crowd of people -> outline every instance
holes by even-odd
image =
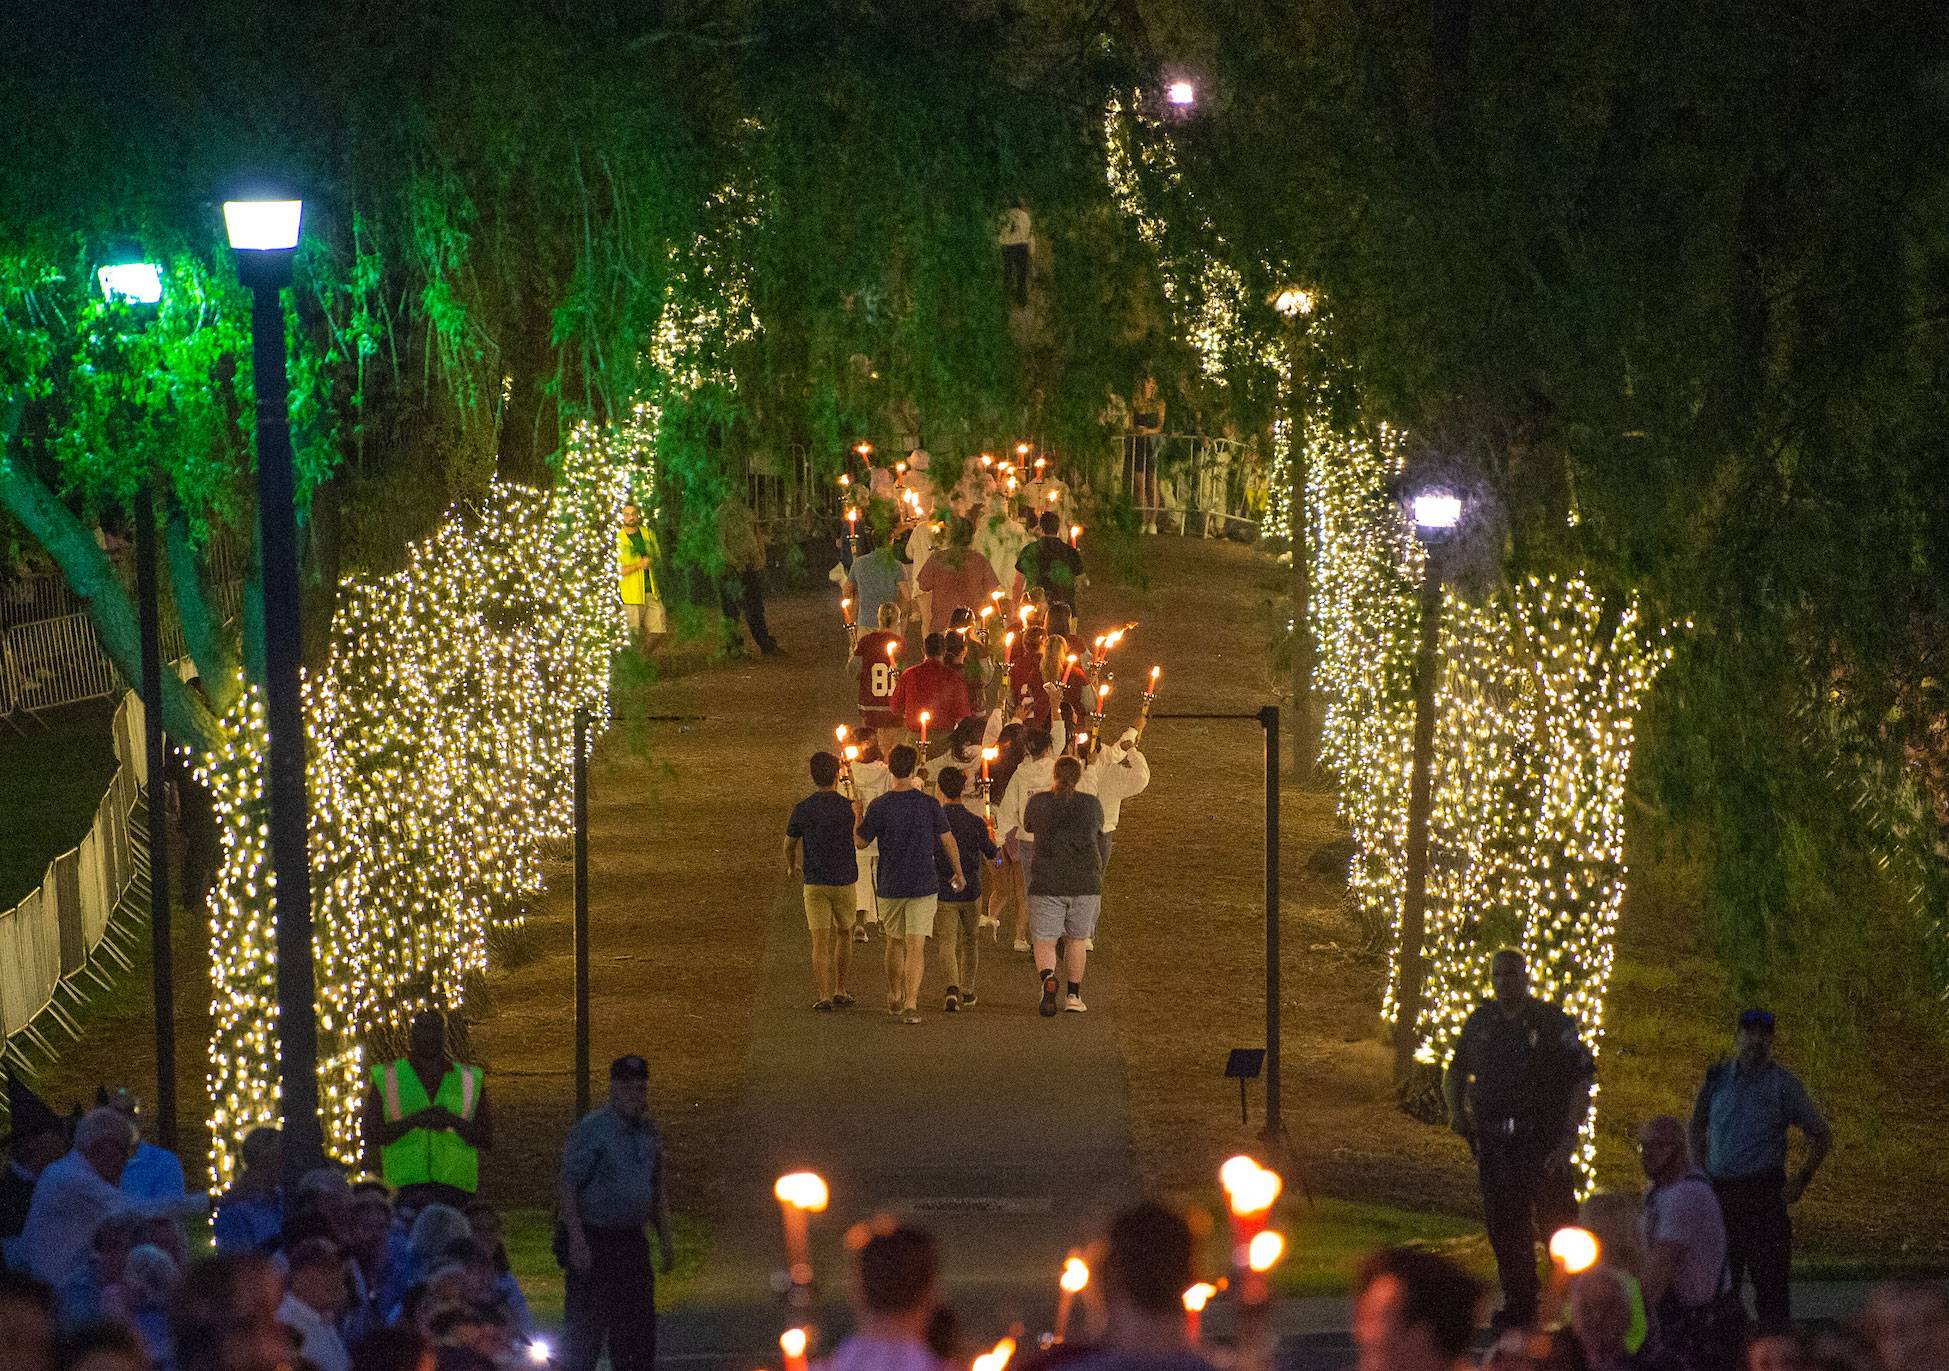
[[[1104,737],[1103,633],[1087,640],[1078,629],[1078,600],[1088,585],[1081,556],[1057,509],[1066,490],[1041,468],[1026,486],[992,466],[968,464],[938,519],[926,452],[915,452],[895,473],[879,467],[860,483],[894,512],[878,545],[861,553],[856,531],[842,541],[842,604],[872,613],[848,621],[859,717],[835,729],[835,746],[809,758],[812,789],[787,820],[784,853],[788,873],[803,882],[817,1012],[848,1009],[851,948],[881,930],[887,978],[887,1013],[900,1024],[918,1024],[929,940],[938,948],[941,1010],[957,1014],[978,1005],[982,929],[997,943],[1006,924],[1014,952],[1032,957],[1043,1017],[1088,1011],[1082,990],[1122,804],[1150,784],[1141,724]]]
[[[10,1129],[0,1188],[0,1368],[45,1371],[488,1371],[541,1362],[593,1371],[605,1351],[615,1371],[650,1371],[655,1359],[654,1277],[646,1232],[655,1231],[665,1272],[675,1259],[660,1134],[649,1116],[646,1062],[630,1055],[611,1064],[607,1100],[578,1123],[566,1139],[556,1211],[555,1255],[565,1274],[565,1336],[558,1354],[539,1339],[529,1304],[512,1270],[498,1211],[479,1196],[480,1158],[494,1140],[483,1071],[449,1055],[445,1016],[428,1010],[413,1018],[406,1055],[373,1067],[366,1109],[367,1171],[330,1164],[289,1176],[279,1130],[260,1126],[243,1137],[233,1182],[217,1196],[188,1190],[179,1158],[143,1136],[140,1105],[128,1091],[103,1092],[96,1108],[64,1119],[16,1078],[9,1077]]]

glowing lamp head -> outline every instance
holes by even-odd
[[[539,1338],[535,1338],[528,1343],[526,1351],[527,1358],[530,1362],[540,1365],[547,1364],[552,1356],[552,1348],[548,1342]]]
[[[1566,1274],[1575,1275],[1590,1269],[1598,1262],[1601,1251],[1598,1239],[1588,1229],[1571,1226],[1557,1230],[1550,1239],[1549,1252],[1552,1259],[1561,1265]]]
[[[121,262],[102,265],[97,271],[98,286],[105,300],[111,303],[120,301],[133,305],[149,306],[160,303],[163,290],[161,271],[157,264],[146,262]]]
[[[1200,1313],[1206,1308],[1209,1302],[1218,1292],[1214,1285],[1204,1282],[1199,1282],[1188,1288],[1183,1295],[1184,1308],[1190,1313]]]
[[[299,240],[303,201],[294,200],[252,199],[225,201],[223,209],[229,243],[234,250],[251,251],[290,251],[295,249]]]
[[[809,1341],[808,1331],[800,1326],[786,1329],[780,1336],[779,1341],[781,1350],[788,1359],[802,1358],[805,1354]]]
[[[1278,1263],[1285,1253],[1286,1244],[1282,1235],[1270,1228],[1257,1233],[1249,1243],[1247,1251],[1247,1265],[1254,1273],[1265,1273]]]
[[[1430,490],[1415,494],[1410,500],[1410,515],[1417,529],[1424,535],[1439,535],[1452,531],[1459,525],[1463,512],[1463,500],[1458,496],[1446,490]]]
[[[1060,1290],[1072,1295],[1081,1292],[1088,1284],[1090,1277],[1090,1269],[1080,1256],[1072,1255],[1065,1259],[1059,1279]]]
[[[1278,292],[1273,301],[1274,311],[1287,318],[1303,317],[1312,314],[1316,304],[1316,296],[1312,291],[1297,287],[1288,287]]]
[[[807,1171],[790,1173],[780,1177],[774,1185],[774,1196],[782,1203],[809,1213],[824,1212],[829,1202],[829,1190],[825,1180],[815,1173]]]
[[[1167,102],[1174,108],[1180,110],[1187,110],[1196,104],[1196,89],[1194,83],[1186,79],[1177,79],[1168,83],[1165,93]]]

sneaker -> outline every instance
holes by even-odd
[[[1094,952],[1094,943],[1093,938],[1085,940],[1085,946],[1087,952]]]
[[[922,1017],[917,1009],[906,1009],[899,1014],[899,1022],[906,1025],[917,1025],[922,1023]]]
[[[1058,983],[1052,974],[1043,980],[1042,995],[1038,1011],[1042,1017],[1054,1017],[1058,1012]]]
[[[863,922],[855,926],[853,937],[853,941],[857,944],[865,944],[868,940],[868,934]]]
[[[951,986],[946,989],[944,1000],[944,1011],[948,1013],[958,1013],[960,1006],[960,999],[956,987]]]
[[[1026,939],[1016,938],[1013,945],[1013,950],[1018,953],[1026,953],[1031,951],[1031,945]]]
[[[960,1003],[963,1008],[972,1008],[978,1003],[976,994],[971,991],[963,993],[960,998]]]
[[[1068,994],[1063,1008],[1065,1012],[1076,1013],[1087,1012],[1087,1007],[1079,994]]]
[[[811,1008],[817,1012],[831,1012],[835,1006],[831,998],[818,999]]]
[[[831,1002],[834,1009],[845,1009],[853,1007],[856,1003],[855,997],[845,992],[839,992],[832,997]]]

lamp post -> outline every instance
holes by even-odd
[[[1323,725],[1314,695],[1315,637],[1311,621],[1311,566],[1307,556],[1307,530],[1309,526],[1306,400],[1309,381],[1309,322],[1318,299],[1314,290],[1288,285],[1275,293],[1269,303],[1286,324],[1288,386],[1286,423],[1288,427],[1289,538],[1292,566],[1292,692],[1296,718],[1293,732],[1292,777],[1303,782],[1315,777]]]
[[[1425,981],[1424,950],[1439,636],[1442,591],[1441,556],[1444,546],[1462,522],[1465,505],[1460,495],[1444,489],[1424,489],[1411,494],[1407,501],[1409,521],[1424,548],[1423,573],[1419,596],[1419,632],[1414,664],[1414,717],[1400,953],[1400,978],[1394,1043],[1396,1082],[1405,1081],[1410,1066]]]
[[[290,436],[285,343],[280,291],[291,281],[302,216],[300,200],[267,197],[227,200],[222,208],[239,278],[252,292],[251,316],[257,455],[257,490],[265,646],[269,831],[275,937],[284,1173],[288,1185],[325,1163],[316,1072],[318,1055],[307,824],[306,757],[300,695],[301,644],[296,543],[294,462]]]
[[[162,718],[159,606],[154,491],[146,479],[134,496],[136,570],[148,802],[147,806],[152,964],[152,998],[156,1043],[155,1133],[160,1145],[172,1151],[177,1148],[177,1111],[172,928],[167,835],[163,801],[165,753]],[[155,263],[140,260],[139,250],[118,243],[97,270],[97,282],[106,301],[123,303],[145,322],[159,304],[163,293],[161,270]]]

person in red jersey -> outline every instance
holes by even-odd
[[[899,661],[904,642],[897,630],[901,620],[901,608],[896,604],[889,602],[878,605],[875,630],[860,636],[854,651],[858,689],[857,697],[863,728],[897,727],[902,720],[894,711],[893,699],[901,677]]]
[[[889,708],[901,718],[902,724],[918,743],[922,728],[921,713],[928,714],[927,734],[930,740],[944,740],[972,710],[966,679],[959,666],[948,666],[944,660],[946,636],[936,633],[927,636],[923,644],[924,660],[901,675]]]

